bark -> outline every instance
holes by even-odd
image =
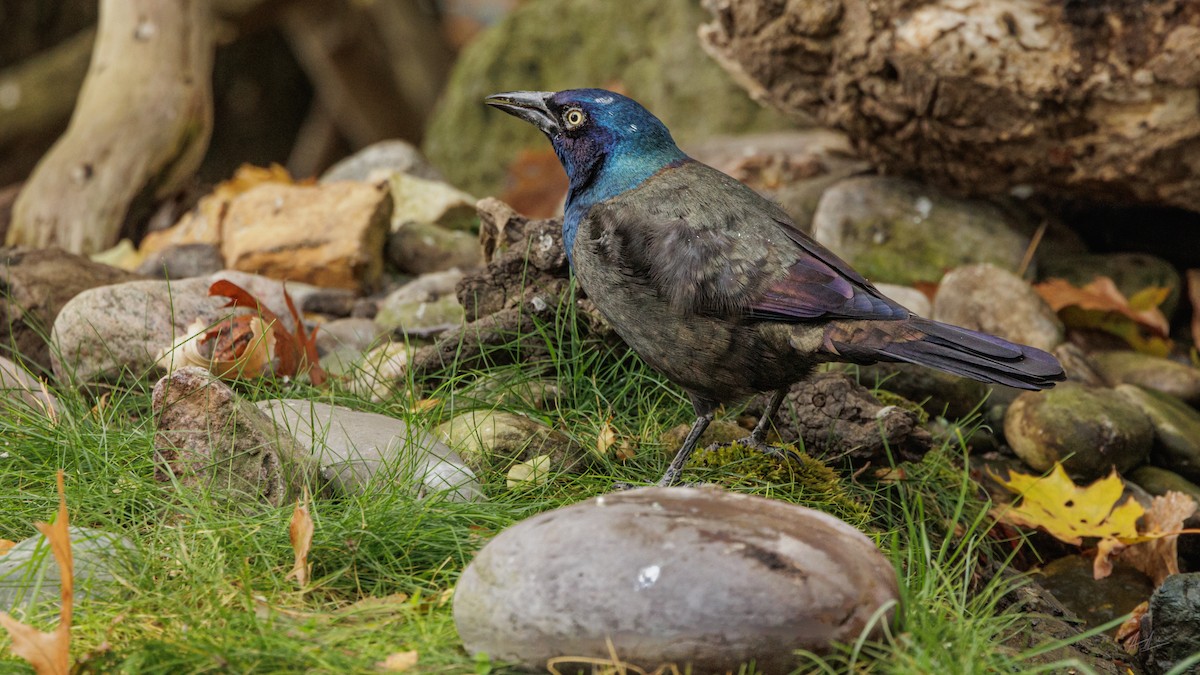
[[[207,0],[102,0],[96,41],[87,75],[67,131],[38,165],[18,198],[7,238],[8,244],[41,247],[56,245],[76,253],[93,253],[115,244],[125,223],[149,212],[155,203],[177,191],[194,173],[207,146],[212,126],[211,76],[213,49],[210,9]]]
[[[813,118],[847,132],[866,155],[886,170],[916,174],[941,185],[972,193],[1004,193],[1022,185],[1055,196],[1117,202],[1162,204],[1200,211],[1200,4],[1189,0],[879,0],[705,0],[715,20],[700,29],[702,44],[753,96],[801,119]]]

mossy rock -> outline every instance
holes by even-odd
[[[510,90],[554,90],[585,87],[619,88],[661,117],[681,144],[716,134],[772,130],[791,126],[781,115],[755,104],[700,47],[696,29],[710,18],[696,0],[664,0],[657,2],[578,2],[574,0],[529,0],[517,8],[470,45],[461,55],[433,117],[424,146],[425,154],[457,186],[480,196],[502,191],[507,168],[522,149],[549,150],[546,140],[539,131],[485,106],[481,100],[489,94]]]
[[[825,511],[859,526],[865,525],[869,518],[869,511],[861,502],[848,493],[837,473],[821,462],[789,445],[776,447],[777,454],[767,454],[734,442],[697,450],[688,461],[686,479],[712,482],[729,487],[742,487],[766,485],[790,495],[798,502]]]

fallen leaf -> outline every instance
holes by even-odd
[[[399,672],[411,669],[417,665],[419,658],[419,653],[415,650],[392,653],[383,661],[378,664],[379,669],[388,672]]]
[[[1097,329],[1116,335],[1139,351],[1163,355],[1170,351],[1168,320],[1159,308],[1171,291],[1166,287],[1147,287],[1127,299],[1110,278],[1099,276],[1083,287],[1077,287],[1065,280],[1054,278],[1033,286],[1068,327]]]
[[[310,551],[314,529],[314,524],[308,509],[308,496],[306,490],[304,504],[297,500],[289,525],[289,537],[294,553],[294,563],[292,571],[284,578],[294,578],[302,589],[308,584],[309,576],[309,567],[307,557]]]
[[[1156,538],[1131,545],[1120,553],[1119,558],[1153,579],[1155,587],[1160,586],[1167,577],[1180,572],[1179,566],[1177,540],[1185,522],[1196,510],[1196,501],[1191,497],[1182,493],[1172,491],[1154,498],[1143,519],[1143,532],[1147,535],[1161,535]]]
[[[633,459],[636,455],[636,451],[633,445],[627,440],[622,440],[619,444],[617,449],[614,454],[615,458],[623,462]]]
[[[617,435],[611,424],[611,418],[604,422],[597,437],[596,446],[597,454],[602,457],[608,453],[609,448],[613,446],[617,440]]]
[[[1149,602],[1145,600],[1132,610],[1130,617],[1124,621],[1118,629],[1114,638],[1127,654],[1133,655],[1137,654],[1141,635],[1140,631],[1141,621],[1144,615],[1148,612]]]
[[[436,408],[441,402],[441,400],[437,398],[425,398],[414,401],[411,407],[412,411],[421,413],[428,412]]]
[[[4,539],[0,539],[0,555],[6,554],[15,545],[14,541]]]
[[[287,330],[278,316],[264,305],[253,295],[243,288],[227,280],[218,280],[209,287],[209,296],[226,296],[230,301],[224,306],[244,308],[255,310],[261,319],[269,326],[274,337],[274,355],[279,361],[277,374],[288,377],[294,377],[307,372],[312,385],[320,387],[329,377],[320,366],[316,346],[316,329],[310,334],[306,332],[302,318],[296,308],[289,293],[284,289],[283,294],[295,326],[295,333]]]
[[[59,624],[53,632],[42,632],[13,618],[6,613],[0,611],[0,624],[9,632],[12,641],[9,648],[12,653],[30,663],[38,675],[67,675],[70,670],[70,634],[73,605],[73,562],[69,531],[69,516],[65,499],[64,476],[61,470],[57,474],[57,486],[60,499],[58,513],[53,524],[39,523],[34,524],[50,545],[53,556],[60,571],[61,603]]]
[[[214,375],[223,379],[251,378],[263,376],[271,371],[278,341],[277,334],[261,316],[246,314],[229,318],[206,331],[199,344],[211,349],[208,368]]]
[[[1143,509],[1131,496],[1118,506],[1124,487],[1115,469],[1109,476],[1084,487],[1075,485],[1060,464],[1056,463],[1051,472],[1042,478],[1012,471],[1007,480],[994,476],[999,483],[1020,496],[1020,504],[1000,510],[1000,519],[1011,524],[1042,529],[1061,541],[1081,546],[1084,537],[1121,541],[1128,544],[1143,540],[1137,529],[1137,521],[1144,513]]]

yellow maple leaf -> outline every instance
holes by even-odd
[[[1117,504],[1123,492],[1123,484],[1115,469],[1110,475],[1087,486],[1076,486],[1058,462],[1051,471],[1043,478],[1011,471],[1008,481],[997,478],[1000,483],[1021,497],[1020,504],[999,512],[1000,519],[1015,525],[1040,528],[1061,541],[1080,546],[1084,537],[1112,540],[1128,545],[1153,538],[1142,535],[1137,529],[1137,520],[1144,515],[1144,508],[1130,496],[1121,504]]]

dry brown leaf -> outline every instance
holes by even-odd
[[[441,400],[437,398],[425,398],[414,401],[410,407],[411,411],[421,413],[428,412],[436,408],[441,402]]]
[[[1192,307],[1191,333],[1194,344],[1200,347],[1200,269],[1188,269],[1186,274],[1189,297]]]
[[[1152,579],[1156,588],[1169,576],[1179,572],[1177,540],[1185,522],[1196,511],[1196,503],[1194,499],[1182,493],[1172,491],[1162,496],[1155,497],[1143,520],[1143,530],[1146,535],[1161,535],[1154,539],[1131,545],[1120,553],[1120,558]]]
[[[1148,611],[1150,602],[1144,601],[1132,610],[1130,617],[1124,621],[1118,629],[1114,638],[1127,654],[1133,655],[1137,654],[1141,635],[1140,630],[1141,620]]]
[[[308,584],[309,576],[309,568],[307,557],[310,550],[314,531],[314,524],[307,505],[308,497],[306,490],[304,503],[297,500],[289,525],[289,537],[294,553],[294,565],[292,571],[284,578],[294,578],[302,589]]]
[[[0,539],[0,555],[6,554],[16,544],[12,540]]]
[[[9,633],[12,639],[9,651],[31,664],[38,675],[67,675],[70,670],[70,634],[73,605],[73,563],[69,531],[69,517],[65,499],[64,476],[61,470],[57,473],[57,484],[60,502],[57,516],[53,524],[35,523],[37,528],[45,537],[60,571],[61,583],[61,603],[59,624],[53,632],[42,632],[13,618],[6,613],[0,611],[0,623]]]
[[[611,424],[611,418],[604,422],[597,437],[596,446],[597,454],[602,457],[608,454],[608,450],[617,442],[617,435]]]
[[[392,653],[383,661],[378,664],[379,669],[386,672],[399,672],[409,670],[417,665],[419,658],[419,653],[415,650]]]
[[[1109,277],[1099,276],[1085,286],[1077,287],[1063,279],[1054,278],[1033,286],[1054,311],[1058,312],[1069,307],[1077,307],[1084,310],[1119,314],[1148,329],[1160,337],[1166,337],[1169,332],[1169,324],[1165,316],[1158,307],[1170,293],[1168,288],[1147,288],[1129,298],[1125,297]]]

